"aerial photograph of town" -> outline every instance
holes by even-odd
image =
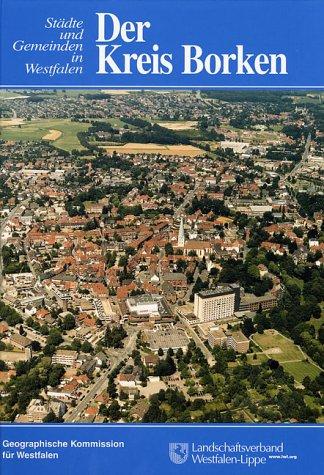
[[[66,90],[1,90],[0,96],[0,420],[14,423],[130,422],[183,423],[271,423],[300,422],[323,423],[324,355],[324,93],[315,91],[227,90]]]

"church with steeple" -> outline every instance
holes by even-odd
[[[183,248],[185,244],[185,239],[184,224],[183,217],[181,217],[180,225],[178,235],[178,247],[182,247]]]

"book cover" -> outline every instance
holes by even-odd
[[[97,475],[102,473],[163,474],[216,473],[225,474],[320,474],[323,470],[323,421],[324,263],[323,192],[324,150],[324,86],[323,1],[315,0],[93,0],[0,0],[0,475],[63,474]]]

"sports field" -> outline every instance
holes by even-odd
[[[75,149],[82,150],[83,148],[77,137],[78,132],[87,130],[89,128],[89,124],[74,122],[68,119],[45,119],[43,120],[34,120],[13,126],[9,125],[2,127],[1,136],[1,140],[21,141],[40,140],[42,139],[49,140],[57,147],[69,151]]]
[[[257,359],[253,360],[252,354],[247,356],[250,364],[257,364],[263,362],[265,357],[274,359],[280,362],[286,371],[292,375],[296,381],[301,382],[307,376],[314,378],[322,371],[314,364],[312,362],[306,361],[307,355],[306,356],[296,344],[291,340],[282,335],[275,330],[267,330],[262,334],[257,333],[253,335],[253,341],[259,346],[262,351],[262,353],[257,352]]]
[[[275,330],[267,330],[262,334],[257,333],[253,335],[253,339],[262,349],[264,353],[270,358],[275,359],[280,362],[286,362],[301,361],[305,359],[305,357],[301,350],[290,340],[279,333]]]
[[[318,367],[313,364],[306,361],[299,361],[301,362],[287,363],[283,363],[283,365],[282,365],[286,371],[293,375],[294,379],[299,382],[302,382],[306,375],[307,376],[308,376],[312,379],[319,375],[321,371]]]

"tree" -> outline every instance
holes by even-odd
[[[114,400],[108,408],[107,414],[111,421],[117,421],[120,419],[121,415],[120,405],[119,405],[118,401]]]
[[[147,423],[153,422],[157,423],[161,423],[166,422],[167,418],[166,414],[160,407],[159,401],[155,399],[150,400],[150,405],[147,411],[143,417],[142,422]]]
[[[324,344],[324,325],[323,325],[319,328],[318,333],[318,338],[320,343],[323,344]]]
[[[49,329],[47,325],[45,324],[43,324],[40,328],[40,333],[43,335],[48,335],[49,333]]]
[[[75,338],[72,343],[71,345],[72,349],[78,352],[81,350],[82,343],[79,339]]]
[[[118,395],[116,385],[113,379],[110,379],[108,384],[107,391],[109,396],[113,399],[115,399],[117,396]]]
[[[61,379],[65,372],[64,366],[62,365],[53,365],[48,376],[48,385],[55,387],[59,384]]]
[[[166,359],[163,359],[159,361],[155,367],[155,374],[158,376],[169,376],[175,373],[176,369],[176,366],[172,357],[168,355],[167,355]]]
[[[34,352],[37,352],[41,351],[41,346],[39,342],[35,340],[33,342],[32,340],[31,347]]]
[[[104,416],[108,416],[108,409],[106,405],[102,404],[101,403],[99,410],[99,414]]]
[[[85,353],[93,353],[94,349],[93,351],[93,346],[87,341],[85,341],[81,346],[81,351]]]
[[[179,348],[176,353],[176,357],[179,362],[183,357],[183,352],[182,348]]]
[[[55,352],[56,348],[55,345],[47,344],[49,345],[45,345],[45,347],[43,349],[43,354],[46,356],[52,356]]]
[[[252,319],[248,317],[245,317],[242,324],[242,331],[244,335],[248,338],[255,332],[255,328]]]
[[[61,326],[62,330],[64,330],[68,331],[74,328],[75,328],[76,324],[74,315],[73,315],[70,313],[65,316]]]
[[[125,267],[127,265],[128,261],[128,257],[125,255],[126,256],[121,256],[119,260],[118,265],[120,267]]]
[[[50,411],[43,419],[43,423],[62,423],[63,421],[62,419],[57,417],[53,411]]]
[[[23,322],[22,318],[20,316],[17,312],[13,313],[9,313],[5,319],[8,325],[10,326],[14,326],[18,324]]]
[[[52,345],[56,347],[60,345],[63,341],[63,339],[60,330],[57,328],[55,328],[50,330],[49,335],[47,339],[47,345]]]
[[[0,371],[7,371],[8,369],[8,367],[6,363],[4,362],[6,361],[0,360]]]
[[[278,367],[279,369],[279,363],[278,361],[273,359],[269,359],[268,362],[269,368],[273,370],[277,369]]]
[[[119,325],[112,328],[108,327],[107,328],[106,330],[104,339],[102,340],[102,344],[107,347],[120,348],[123,346],[122,340],[127,336],[127,333],[124,328],[120,325]]]
[[[174,251],[173,247],[171,243],[167,243],[166,245],[165,243],[165,253],[167,256],[172,255],[174,255]]]

